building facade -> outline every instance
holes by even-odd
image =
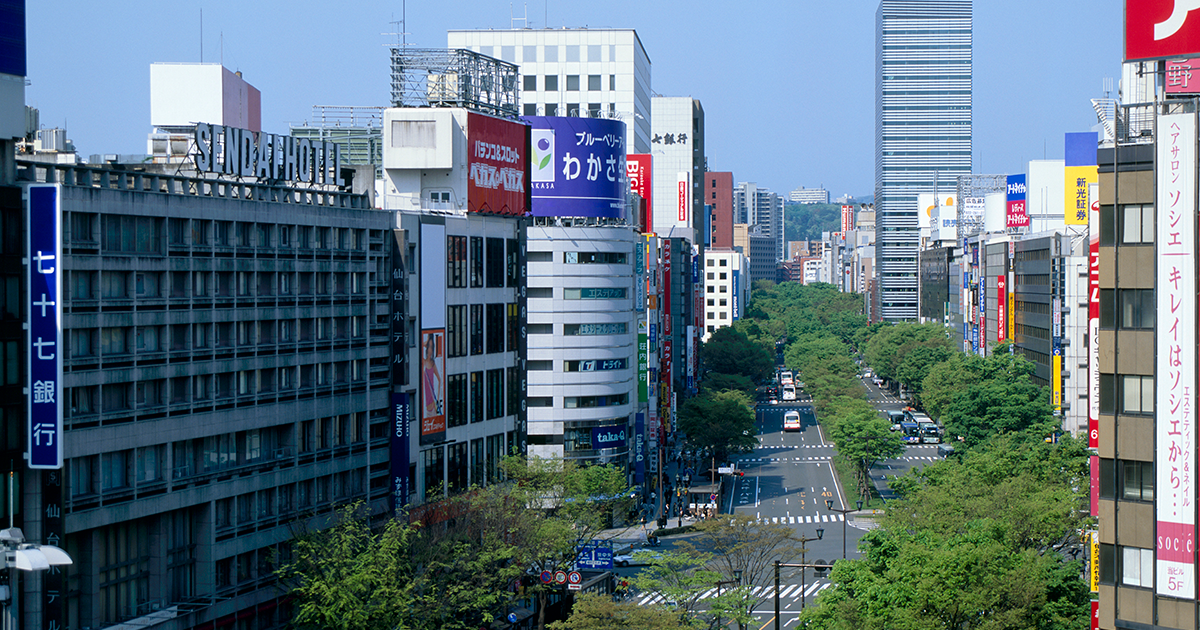
[[[788,201],[793,203],[804,204],[825,204],[829,203],[830,196],[828,191],[820,188],[816,189],[808,189],[801,187],[791,191],[788,195]]]
[[[711,214],[709,247],[721,249],[731,249],[733,245],[733,226],[736,221],[734,209],[734,195],[733,176],[732,172],[706,172],[703,177],[704,185],[704,203],[712,206]]]
[[[876,16],[876,158],[874,203],[877,214],[876,263],[878,267],[881,317],[885,320],[916,320],[918,316],[918,253],[921,226],[918,220],[917,194],[934,192],[937,179],[947,183],[972,170],[972,4],[971,0],[881,0]]]
[[[704,264],[705,298],[706,302],[703,341],[707,341],[716,329],[729,326],[742,317],[749,298],[751,281],[747,258],[738,251],[730,250],[710,249],[705,252]]]

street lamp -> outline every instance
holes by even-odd
[[[856,501],[857,509],[853,510],[846,508],[834,508],[832,499],[827,499],[826,502],[827,508],[831,511],[841,513],[843,516],[843,559],[847,559],[846,550],[846,523],[845,514],[856,511],[861,511],[863,503],[862,499]]]
[[[742,570],[734,570],[734,579],[730,580],[718,581],[715,585],[718,591],[717,596],[720,597],[721,593],[721,586],[724,585],[734,584],[741,585],[742,574]],[[717,623],[717,627],[721,627],[721,617],[718,611]]]
[[[31,571],[43,571],[55,566],[60,566],[74,564],[68,554],[60,548],[52,545],[39,545],[27,542],[21,529],[14,527],[0,530],[0,548],[3,552],[3,567],[9,569],[10,573],[8,586],[0,588],[0,601],[5,601],[7,610],[7,627],[18,628],[17,611],[15,599],[17,591],[17,575],[14,570]]]

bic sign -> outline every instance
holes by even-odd
[[[1125,61],[1172,58],[1200,54],[1200,0],[1126,0],[1125,7]]]

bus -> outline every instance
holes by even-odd
[[[785,431],[799,431],[801,428],[801,421],[799,412],[795,410],[790,410],[784,414],[783,429]]]
[[[906,411],[908,421],[918,424],[919,443],[928,444],[939,444],[941,441],[941,434],[937,424],[933,422],[931,418],[923,413],[910,410]]]
[[[903,435],[903,442],[909,444],[920,444],[921,438],[918,424],[914,422],[905,421],[900,423],[900,430]]]
[[[796,400],[796,389],[794,384],[789,383],[782,386],[782,400],[789,401],[789,400],[793,401]]]
[[[785,370],[780,373],[779,379],[781,384],[788,384],[793,382],[793,372],[789,370]]]

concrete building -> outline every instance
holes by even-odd
[[[753,282],[766,279],[773,281],[776,277],[777,261],[775,255],[775,244],[773,239],[763,234],[760,226],[751,226],[743,224],[734,224],[734,249],[739,249],[744,253],[749,252],[750,275]]]
[[[734,206],[734,195],[733,176],[732,172],[706,172],[704,176],[704,203],[712,206],[711,213],[710,236],[708,246],[715,248],[731,249],[733,245],[733,226],[736,221]]]
[[[618,117],[627,124],[626,146],[629,153],[651,153],[651,61],[634,29],[574,29],[452,30],[448,32],[447,46],[452,49],[468,49],[515,64],[519,67],[522,116]]]
[[[741,252],[734,250],[709,249],[705,254],[704,272],[706,292],[705,297],[706,303],[703,342],[707,340],[716,329],[728,326],[742,317],[749,298],[751,281],[748,260]]]
[[[760,187],[755,182],[741,182],[734,188],[734,207],[738,222],[759,226],[761,234],[770,237],[774,242],[773,247],[775,261],[783,260],[786,254],[783,230],[783,218],[784,206],[783,199],[778,195]]]
[[[934,192],[935,180],[949,182],[971,170],[972,148],[972,6],[971,0],[881,0],[876,16],[876,158],[874,204],[877,214],[876,260],[879,267],[881,317],[885,320],[916,320],[918,316],[918,253],[920,234],[917,207],[917,194]]]
[[[699,100],[688,97],[666,97],[656,96],[652,99],[653,109],[651,147],[653,162],[654,232],[664,238],[685,238],[694,246],[702,246],[707,229],[704,206],[707,202],[705,197],[704,110]]]
[[[813,189],[808,189],[801,187],[791,191],[788,195],[788,201],[793,203],[806,204],[825,204],[829,203],[830,196],[828,191],[821,188]]]

